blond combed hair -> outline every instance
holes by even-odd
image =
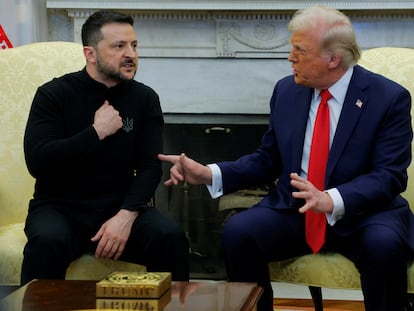
[[[289,32],[315,32],[318,36],[320,40],[321,50],[339,55],[341,57],[343,66],[348,67],[357,63],[361,56],[361,52],[357,42],[353,26],[349,18],[341,12],[333,8],[322,6],[313,6],[297,11],[294,15],[288,26]]]

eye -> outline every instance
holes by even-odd
[[[297,49],[300,54],[303,55],[304,55],[308,53],[308,51],[303,48],[299,47]]]
[[[124,46],[124,44],[120,43],[118,45],[117,43],[115,47],[119,49],[122,49]]]
[[[301,55],[305,55],[309,54],[309,50],[303,47],[299,46],[293,46],[292,50],[293,52]]]

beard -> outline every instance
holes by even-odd
[[[129,81],[133,79],[136,73],[137,69],[133,59],[127,59],[121,62],[120,66],[119,68],[115,68],[115,67],[108,64],[101,58],[99,54],[98,54],[96,59],[97,71],[103,76],[107,79],[110,80],[118,82],[125,81]],[[126,64],[132,64],[135,66],[134,73],[131,78],[128,74],[128,76],[123,74],[120,70],[121,67]]]

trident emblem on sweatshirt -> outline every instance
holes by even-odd
[[[129,118],[127,117],[123,119],[123,123],[122,130],[123,130],[127,133],[131,131],[132,129],[133,131],[133,118]]]

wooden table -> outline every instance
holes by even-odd
[[[185,311],[247,311],[256,310],[256,304],[262,292],[261,288],[252,283],[243,283],[219,281],[194,280],[188,283],[184,282],[173,282],[171,290],[166,293],[166,308],[155,308],[145,304],[131,303],[131,299],[125,303],[112,303],[112,309],[122,310]],[[108,306],[108,303],[104,304],[96,298],[95,281],[51,280],[34,280],[4,298],[0,303],[0,311],[53,311],[76,310],[101,310],[104,305]]]

